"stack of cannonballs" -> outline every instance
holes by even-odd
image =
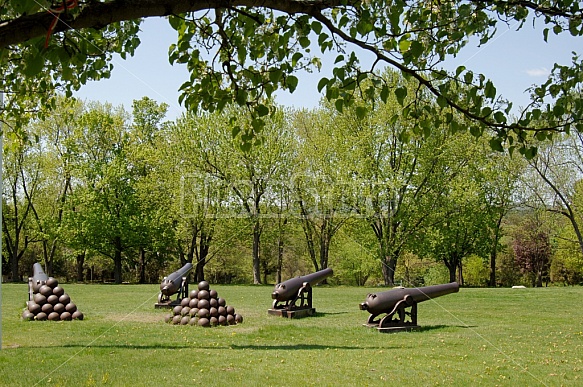
[[[191,291],[188,297],[183,298],[180,305],[175,306],[171,314],[166,317],[165,322],[177,325],[196,325],[204,327],[210,327],[220,325],[232,325],[242,323],[243,319],[241,315],[235,313],[235,309],[231,306],[226,305],[225,299],[219,297],[216,291],[210,289],[208,282],[202,280],[198,285],[198,289]]]
[[[32,299],[27,302],[27,306],[22,315],[23,320],[46,320],[57,321],[83,320],[84,316],[77,308],[75,304],[71,301],[70,297],[58,283],[56,279],[52,277],[48,277],[47,281],[35,281],[31,282],[32,292]]]

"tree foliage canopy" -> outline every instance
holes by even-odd
[[[403,116],[416,118],[433,112],[413,130],[425,133],[445,121],[453,132],[469,130],[474,135],[493,134],[491,145],[494,149],[517,149],[530,158],[536,152],[527,143],[531,131],[541,140],[558,131],[582,130],[583,101],[578,97],[583,79],[583,64],[575,52],[571,64],[554,66],[547,82],[530,88],[531,102],[511,118],[511,102],[501,99],[493,83],[484,77],[462,66],[451,72],[444,70],[441,64],[448,56],[454,56],[473,38],[484,44],[491,40],[499,26],[517,21],[520,30],[531,17],[541,30],[541,40],[546,41],[549,35],[567,33],[577,37],[583,34],[581,3],[569,0],[543,1],[496,1],[308,0],[237,0],[212,2],[191,0],[96,0],[90,1],[0,0],[0,88],[8,94],[8,114],[21,119],[38,103],[51,103],[54,89],[60,89],[70,93],[89,80],[108,77],[112,69],[111,54],[131,55],[139,44],[138,31],[142,18],[166,16],[179,36],[169,51],[170,62],[186,64],[191,74],[181,87],[181,102],[190,110],[203,109],[213,111],[233,102],[249,107],[256,117],[246,139],[262,130],[263,118],[273,109],[266,102],[278,88],[294,92],[298,84],[297,71],[319,69],[321,55],[330,52],[337,54],[333,71],[321,78],[317,87],[340,110],[358,100],[379,97],[385,102],[391,93],[401,102]],[[383,66],[396,69],[418,84],[414,99],[407,98],[406,88],[392,88],[378,75]],[[362,52],[375,58],[366,68],[360,62]],[[458,112],[471,121],[469,128],[455,118]],[[363,117],[368,109],[363,105],[358,111]]]

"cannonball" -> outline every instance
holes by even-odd
[[[225,316],[227,315],[226,308],[222,306],[219,306],[217,309],[219,315],[221,316]]]
[[[41,311],[41,305],[38,304],[34,302],[30,302],[27,307],[28,311],[34,314],[35,315]]]
[[[191,317],[195,317],[198,313],[199,309],[197,308],[191,308],[189,312],[189,314]]]
[[[198,291],[196,288],[195,290],[191,290],[189,294],[190,299],[196,299],[198,296]]]
[[[234,307],[230,306],[226,306],[226,308],[227,314],[232,315],[236,314],[235,313],[235,311]]]
[[[54,312],[61,314],[61,313],[65,312],[65,305],[64,305],[60,303],[56,303],[53,308]],[[70,314],[70,311],[66,311],[69,312]]]
[[[192,325],[197,325],[198,321],[198,318],[194,317],[190,319],[188,323],[189,325],[194,326]]]
[[[211,317],[209,320],[211,326],[216,326],[218,325],[218,321],[217,317]]]
[[[35,320],[42,321],[46,320],[47,318],[47,314],[41,311],[35,316]]]
[[[188,306],[190,301],[190,299],[188,298],[183,298],[181,301],[180,305],[183,307]]]
[[[71,313],[64,311],[66,312],[61,313],[60,316],[61,321],[68,321],[72,320],[72,315]]]
[[[172,318],[173,320],[174,315],[173,314],[170,314],[166,315],[164,319],[165,323],[167,323],[171,322]]]
[[[41,294],[41,293],[37,293],[33,295],[33,301],[38,304],[42,306],[43,305],[47,302],[47,297]]]
[[[219,297],[217,300],[219,306],[224,306],[222,307],[226,306],[226,300],[223,298]]]
[[[206,327],[210,327],[210,323],[209,319],[205,318],[199,318],[198,322],[197,322],[199,326]]]
[[[191,300],[190,298],[189,305],[187,305],[191,308],[196,308],[198,304],[198,301],[200,301],[196,298],[192,298]]]
[[[76,310],[76,311],[72,313],[72,319],[77,320],[83,320],[84,318],[84,314],[78,310]]]
[[[235,321],[238,325],[239,324],[243,322],[243,316],[239,314],[235,314],[234,319],[235,317]]]
[[[39,292],[46,297],[52,295],[52,288],[45,284],[46,285],[42,285],[39,289]]]
[[[217,308],[211,307],[209,310],[209,315],[212,317],[218,317],[219,315]]]
[[[219,306],[218,303],[218,302],[216,298],[211,298],[209,301],[210,306],[213,307],[217,308]]]
[[[46,282],[46,285],[53,289],[58,286],[58,282],[55,278],[51,277],[50,276]]]
[[[182,316],[181,320],[180,321],[180,325],[187,325],[190,319],[190,316],[186,315],[187,316]]]
[[[60,320],[60,314],[56,312],[51,312],[48,316],[48,320],[52,321],[56,321]]]
[[[76,304],[69,302],[69,303],[65,305],[65,310],[70,313],[74,313],[77,309]]]
[[[208,318],[209,316],[209,310],[204,308],[198,310],[197,316],[202,319],[203,318]]]
[[[176,325],[179,324],[180,324],[182,317],[179,313],[178,315],[175,315],[172,320],[172,324]]]
[[[183,307],[181,311],[181,315],[184,316],[189,315],[190,309],[190,307],[186,306],[184,307]]]
[[[59,302],[59,297],[53,294],[52,294],[47,297],[47,303],[49,303],[54,306],[55,305]]]
[[[181,309],[182,311],[182,306],[178,305],[173,308],[173,314],[176,315],[180,315]]]
[[[205,299],[202,299],[198,301],[197,307],[200,309],[207,309],[211,306],[210,305],[209,301]]]
[[[67,305],[70,301],[70,297],[66,292],[59,297],[59,302],[65,305]]]
[[[29,321],[33,320],[35,316],[34,313],[33,313],[28,310],[24,310],[22,314],[22,319],[25,321]]]
[[[44,283],[43,283],[40,281],[33,281],[31,285],[32,285],[33,294],[34,293],[38,293],[40,288]]]
[[[56,295],[58,297],[62,296],[65,293],[63,288],[59,286],[57,286],[53,288],[53,295]]]
[[[212,289],[211,290],[210,288],[209,293],[210,298],[214,299],[218,298],[218,294],[216,290]]]
[[[199,291],[202,290],[208,291],[210,287],[208,282],[206,281],[202,281],[198,283],[198,289]]]
[[[221,325],[226,325],[228,324],[227,321],[226,317],[223,315],[219,315],[218,320],[218,324]]]
[[[227,322],[229,325],[234,325],[236,323],[235,320],[234,316],[230,314],[229,314],[226,316]]]
[[[209,297],[209,292],[206,290],[200,290],[198,294],[198,299],[200,300],[204,299],[208,300],[210,296]]]
[[[41,310],[48,315],[52,312],[53,312],[53,305],[47,303],[43,305],[42,304]]]

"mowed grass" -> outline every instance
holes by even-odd
[[[369,315],[357,307],[369,293],[388,289],[338,287],[316,287],[313,293],[317,316],[293,320],[267,315],[273,286],[210,286],[245,318],[243,323],[235,326],[206,328],[165,324],[164,317],[169,311],[154,308],[159,287],[155,285],[95,285],[61,284],[86,317],[84,321],[57,322],[45,321],[24,322],[20,318],[27,296],[27,284],[2,284],[2,322],[3,348],[0,352],[0,384],[9,386],[56,385],[104,385],[171,386],[200,384],[214,386],[231,384],[250,386],[316,385],[327,386],[342,384],[365,386],[372,385],[423,386],[434,385],[463,386],[579,386],[583,385],[583,288],[501,289],[468,289],[419,304],[419,331],[384,334],[363,326]]]

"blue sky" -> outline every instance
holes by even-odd
[[[514,102],[515,106],[527,105],[528,98],[524,91],[533,84],[543,83],[555,63],[566,64],[571,63],[572,51],[583,53],[583,40],[569,37],[568,33],[557,36],[549,34],[549,42],[545,43],[542,38],[542,29],[533,29],[532,24],[527,24],[518,32],[511,28],[501,27],[495,39],[483,47],[467,47],[455,58],[448,60],[447,67],[453,69],[459,65],[463,65],[477,73],[482,73],[492,80],[500,93],[506,98]],[[178,103],[178,88],[189,76],[184,66],[169,64],[167,52],[170,45],[175,42],[175,33],[164,18],[151,18],[144,21],[140,35],[141,43],[134,56],[126,60],[114,57],[114,68],[111,78],[87,84],[75,95],[79,98],[111,103],[115,105],[123,105],[130,111],[132,101],[147,96],[159,102],[166,102],[169,106],[168,119],[173,119],[181,115],[185,110]],[[320,98],[316,86],[320,77],[329,75],[324,70],[320,73],[300,75],[298,89],[292,94],[280,93],[277,98],[278,103],[288,106],[303,107],[316,107]]]

